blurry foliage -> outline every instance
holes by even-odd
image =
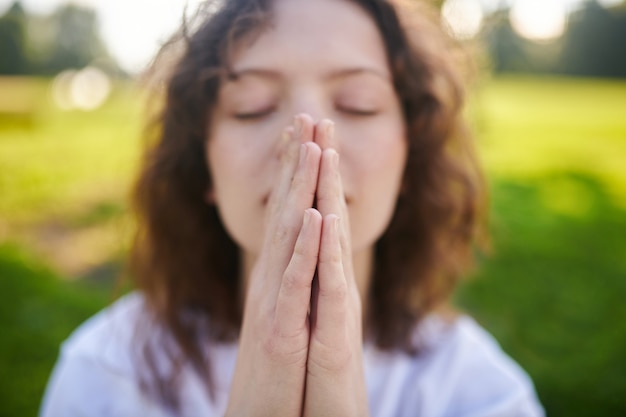
[[[511,72],[518,73],[550,73],[600,77],[626,77],[626,54],[623,49],[626,44],[626,3],[608,8],[603,7],[595,0],[587,0],[581,8],[570,15],[567,30],[561,38],[543,42],[537,42],[520,37],[512,28],[509,18],[509,8],[502,8],[487,17],[486,24],[481,36],[487,48],[491,61],[493,71],[497,73]]]
[[[504,9],[495,11],[488,19],[487,24],[483,34],[485,43],[492,61],[492,68],[495,73],[518,71],[522,72],[528,70],[530,64],[524,50],[524,41],[517,35],[512,26],[508,17],[509,13],[509,9]]]
[[[0,19],[0,75],[53,75],[65,69],[73,68],[78,69],[94,63],[111,73],[119,74],[120,70],[112,59],[98,33],[98,22],[96,12],[91,8],[71,3],[60,6],[52,14],[45,16],[27,14],[18,0]]]
[[[626,3],[611,9],[604,8],[595,1],[589,1],[582,10],[570,17],[569,28],[565,36],[560,71],[567,74],[574,75],[609,77],[626,77]]]
[[[26,53],[26,15],[23,8],[19,2],[15,2],[4,15],[0,17],[0,74],[13,75],[25,74],[29,71]]]
[[[96,15],[93,10],[72,4],[68,4],[60,8],[51,15],[50,19],[54,34],[48,44],[40,49],[48,53],[40,57],[39,69],[41,73],[53,74],[67,68],[81,68],[87,65],[96,58],[105,54],[105,49],[97,33]]]
[[[494,72],[541,73],[554,73],[589,76],[626,77],[626,55],[623,48],[626,43],[626,2],[606,9],[595,0],[587,0],[580,9],[569,16],[569,25],[563,37],[549,42],[538,43],[521,37],[512,29],[508,16],[509,10],[502,1],[497,10],[487,17],[482,37],[487,47]],[[18,0],[0,20],[0,74],[28,74],[51,75],[68,68],[80,68],[93,63],[113,74],[124,75],[106,49],[98,34],[97,15],[93,9],[71,3],[61,6],[49,16],[27,15]],[[443,0],[429,0],[436,7],[441,7]]]

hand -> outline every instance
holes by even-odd
[[[322,223],[321,214],[312,207],[316,189],[321,157],[321,148],[313,142],[313,124],[300,118],[297,129],[289,128],[285,131],[286,145],[281,157],[282,165],[280,175],[268,203],[268,215],[263,247],[248,282],[238,356],[226,416],[300,416],[302,412],[310,331],[309,316],[311,288],[317,265]]]
[[[317,285],[314,285],[311,310],[310,338],[307,365],[304,416],[338,415],[343,416],[365,416],[369,415],[362,355],[362,305],[353,269],[348,213],[339,170],[339,156],[334,147],[334,124],[328,120],[324,120],[316,126],[314,140],[323,150],[316,193],[317,208],[323,217],[322,234],[320,243]]]
[[[265,415],[280,416],[321,415],[364,416],[368,414],[366,390],[362,364],[361,304],[352,268],[348,215],[338,169],[338,154],[332,147],[332,123],[326,120],[315,126],[309,116],[297,116],[300,128],[286,130],[287,136],[295,136],[286,146],[281,174],[270,200],[265,238],[262,251],[251,275],[247,292],[238,359],[230,395],[227,415]],[[316,196],[318,210],[311,208]],[[316,268],[319,278],[314,279]]]

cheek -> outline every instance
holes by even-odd
[[[341,137],[340,152],[348,158],[360,177],[364,176],[371,177],[375,183],[381,182],[385,183],[394,182],[393,178],[401,176],[406,159],[408,146],[405,136],[404,126],[401,119],[393,116],[378,123],[363,124],[356,129],[346,132],[345,137]]]
[[[221,184],[226,184],[230,187],[234,186],[239,189],[254,186],[255,179],[262,177],[272,157],[272,149],[268,139],[269,135],[262,131],[254,131],[244,128],[232,126],[228,123],[220,123],[213,131],[207,145],[207,157],[216,188],[216,192],[222,192],[227,190],[220,190]]]
[[[345,157],[344,176],[346,180],[346,188],[354,193],[354,202],[351,208],[350,218],[352,227],[353,243],[355,249],[361,249],[373,244],[383,234],[389,223],[394,210],[400,188],[407,155],[407,145],[402,124],[394,123],[387,125],[383,125],[378,128],[370,128],[360,136],[360,144],[356,141],[347,143],[342,153]]]
[[[262,132],[249,132],[244,129],[234,129],[224,125],[215,127],[206,147],[206,155],[213,183],[210,191],[222,222],[230,237],[244,250],[254,252],[259,249],[263,232],[264,208],[263,204],[265,196],[273,181],[273,173],[277,168],[277,159]]]
[[[213,192],[217,198],[226,193],[232,188],[234,184],[242,182],[238,177],[243,175],[242,168],[246,166],[245,159],[241,153],[236,151],[233,146],[230,146],[227,142],[218,140],[211,140],[207,146],[207,158],[210,169],[211,177],[213,180]]]

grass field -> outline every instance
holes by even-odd
[[[472,96],[469,114],[475,126],[479,146],[491,183],[493,254],[482,259],[476,275],[461,288],[455,298],[460,308],[473,314],[531,374],[549,416],[626,416],[626,303],[622,300],[626,290],[626,82],[551,78],[500,78],[488,81]],[[106,105],[94,113],[62,112],[47,101],[47,81],[38,81],[33,84],[41,99],[28,119],[0,116],[0,318],[3,330],[0,337],[0,416],[34,416],[60,343],[79,323],[108,303],[132,227],[126,213],[125,198],[139,152],[141,111],[136,90],[120,85]]]

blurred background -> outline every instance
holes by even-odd
[[[493,253],[480,259],[480,268],[455,296],[458,307],[476,317],[532,376],[549,416],[626,416],[626,242],[626,2],[616,0],[448,0],[436,2],[446,27],[476,55],[479,71],[470,94],[467,114],[474,128],[491,187]],[[181,22],[185,2],[177,0],[22,0],[0,0],[0,359],[0,416],[35,416],[60,344],[77,325],[111,301],[132,231],[126,199],[140,152],[144,97],[136,79],[160,45]],[[193,10],[200,1],[189,1],[187,10]]]

